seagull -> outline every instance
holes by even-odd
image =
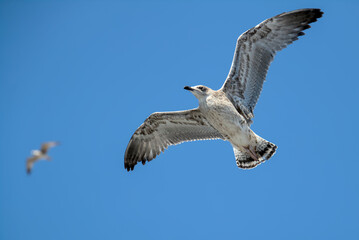
[[[273,60],[276,53],[289,45],[300,36],[304,35],[303,31],[310,28],[309,24],[317,21],[324,13],[319,9],[300,9],[277,15],[264,21],[240,35],[237,42],[231,67],[228,75],[222,87],[218,91],[202,85],[192,86],[185,86],[184,89],[189,91],[199,100],[199,107],[194,109],[170,112],[156,112],[150,115],[134,133],[129,142],[125,152],[124,161],[124,166],[127,171],[133,170],[135,165],[139,162],[145,163],[152,160],[169,146],[179,144],[183,142],[198,140],[220,139],[231,142],[237,166],[243,169],[251,169],[271,158],[276,151],[277,146],[254,133],[250,128],[254,116],[253,111],[259,97],[270,64]]]
[[[31,153],[32,156],[28,158],[27,159],[26,165],[27,173],[30,174],[34,163],[38,161],[39,160],[46,160],[50,161],[51,159],[51,157],[47,155],[48,150],[53,147],[59,145],[59,142],[52,141],[50,142],[46,142],[41,145],[41,149],[39,150],[32,150]]]

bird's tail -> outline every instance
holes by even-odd
[[[256,138],[257,145],[252,149],[251,147],[247,150],[245,152],[241,151],[234,147],[234,152],[236,160],[237,166],[240,168],[246,169],[250,169],[255,167],[261,163],[265,161],[270,159],[274,154],[276,152],[277,146],[274,144],[262,138],[257,135],[255,135],[257,139]]]
[[[268,160],[273,156],[276,151],[277,147],[276,145],[264,139],[257,135],[256,136],[257,140],[256,153],[261,157],[266,160]]]

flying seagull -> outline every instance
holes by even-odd
[[[283,49],[304,34],[302,31],[310,28],[310,23],[317,21],[323,14],[320,9],[300,9],[294,11],[283,13],[266,20],[245,32],[238,38],[230,71],[222,87],[218,91],[202,85],[191,87],[187,86],[183,88],[192,93],[199,100],[199,107],[191,110],[168,112],[156,112],[150,115],[131,137],[124,156],[124,166],[128,171],[133,170],[138,161],[144,163],[152,160],[169,146],[188,141],[214,139],[227,140],[232,144],[237,165],[239,168],[250,169],[271,158],[277,149],[276,145],[260,137],[249,128],[254,116],[253,111],[259,97],[269,66],[277,52]]]
[[[26,165],[27,173],[30,174],[34,163],[38,161],[39,160],[46,160],[50,161],[51,159],[51,157],[47,155],[49,149],[60,144],[57,142],[51,141],[53,142],[46,142],[41,145],[41,149],[39,150],[32,150],[31,153],[32,156],[28,158],[27,159]]]

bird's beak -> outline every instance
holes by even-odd
[[[186,90],[193,91],[194,89],[192,87],[186,86],[183,88]]]

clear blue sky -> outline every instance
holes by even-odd
[[[37,239],[262,239],[359,239],[359,215],[358,102],[359,86],[358,75],[359,1],[217,1],[154,2],[140,1],[0,1],[0,240]],[[253,129],[261,136],[279,145],[278,151],[271,160],[252,170],[246,171],[237,168],[230,143],[221,141],[201,141],[174,146],[145,166],[139,165],[129,174],[123,167],[123,155],[130,137],[151,112],[189,109],[199,105],[193,95],[182,89],[186,85],[203,84],[217,90],[228,75],[237,36],[265,19],[286,11],[309,7],[322,8],[325,13],[301,39],[279,53],[270,68],[264,88],[255,111]],[[52,162],[41,162],[36,165],[31,176],[25,174],[25,161],[31,151],[47,140],[59,140],[63,145],[51,150]]]

